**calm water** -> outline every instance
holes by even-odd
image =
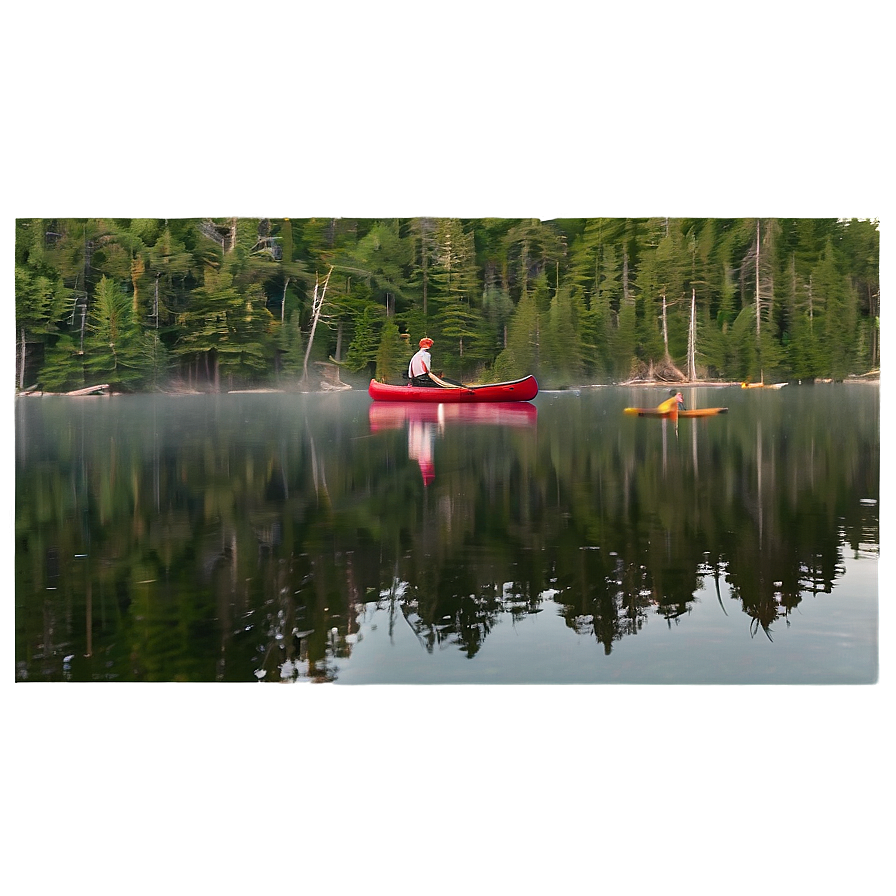
[[[677,423],[624,416],[625,406],[655,406],[666,394],[658,389],[613,387],[540,395],[532,404],[466,407],[373,404],[364,392],[21,399],[16,402],[15,567],[16,680],[426,683],[869,683],[877,679],[880,426],[878,386],[860,385],[793,386],[778,391],[722,387],[685,390],[688,407],[728,406],[727,415]]]

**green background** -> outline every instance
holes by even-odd
[[[2,136],[3,512],[6,531],[12,517],[12,222],[16,216],[145,215],[778,215],[882,215],[884,457],[893,457],[894,4],[890,2],[715,2],[86,3],[2,2]],[[894,892],[892,464],[884,463],[882,487],[882,666],[880,687],[860,690],[334,691],[279,688],[69,688],[12,686],[12,569],[4,537],[1,890],[5,893],[851,893]]]

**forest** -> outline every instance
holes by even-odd
[[[466,381],[495,382],[535,373],[544,388],[653,379],[746,381],[835,380],[878,374],[880,361],[879,227],[877,220],[820,218],[585,218],[549,220],[497,218],[235,218],[15,220],[16,391],[68,392],[103,383],[114,391],[223,391],[241,388],[317,389],[324,364],[338,371],[339,382],[364,387],[370,377],[399,383],[421,336],[432,337],[434,370]]]

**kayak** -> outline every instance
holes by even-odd
[[[666,410],[660,407],[654,408],[639,408],[632,407],[623,409],[626,415],[644,417],[655,417],[668,418],[676,415],[675,409],[670,410]],[[685,410],[681,409],[677,409],[677,418],[693,418],[713,416],[729,412],[727,407],[722,408],[705,408]]]
[[[422,387],[407,385],[392,385],[371,380],[368,391],[371,398],[376,401],[387,401],[445,403],[510,402],[522,402],[532,400],[538,394],[538,384],[532,375],[517,380],[492,384],[466,386]]]

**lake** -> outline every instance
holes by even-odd
[[[531,403],[468,406],[373,403],[365,392],[18,398],[15,407],[15,681],[261,682],[367,684],[863,684],[877,681],[879,608],[880,392],[877,384],[789,384],[782,389],[683,388],[687,407],[727,407],[720,416],[673,421],[625,416],[625,406],[656,406],[668,393],[656,387],[605,387],[542,393]]]

